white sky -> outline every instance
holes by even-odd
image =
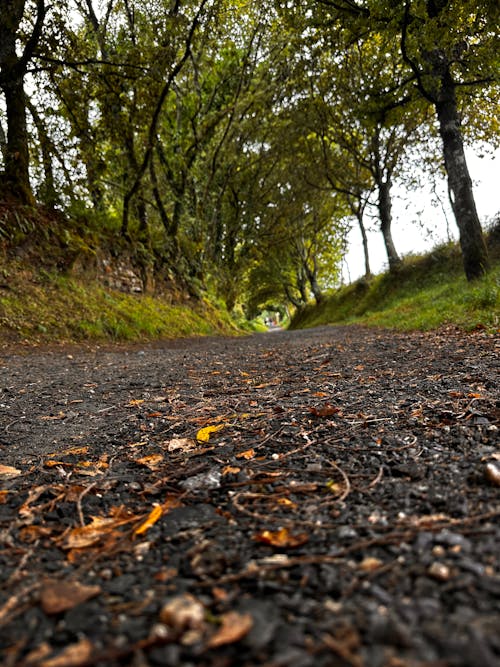
[[[446,185],[444,180],[440,189],[440,197],[446,211],[446,218],[441,205],[433,206],[431,202],[433,196],[430,190],[424,188],[415,193],[410,193],[409,209],[407,203],[397,197],[397,191],[394,187],[394,195],[392,232],[395,245],[400,256],[415,252],[424,252],[441,243],[447,241],[450,235],[455,241],[458,237],[456,224],[447,199]],[[496,152],[494,157],[480,157],[473,150],[467,151],[467,161],[474,187],[475,201],[482,224],[500,212],[500,151]],[[364,259],[359,229],[356,225],[348,236],[349,248],[343,267],[343,282],[351,282],[364,275]],[[368,239],[371,269],[373,273],[379,273],[387,268],[387,258],[381,234],[375,219],[369,226]],[[419,210],[425,207],[424,213],[420,214]]]

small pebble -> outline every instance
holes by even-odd
[[[446,565],[442,563],[438,562],[433,562],[429,567],[427,571],[428,575],[439,581],[448,581],[451,575],[450,568]]]
[[[487,480],[491,483],[496,486],[500,486],[500,469],[495,462],[490,462],[486,464],[485,471],[485,476]]]
[[[383,565],[383,561],[377,558],[373,557],[365,557],[359,565],[359,569],[365,572],[370,572],[374,571],[378,569]]]

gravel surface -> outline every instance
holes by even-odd
[[[253,667],[498,667],[500,663],[500,449],[499,338],[481,331],[466,335],[453,329],[411,334],[351,327],[323,327],[306,331],[270,333],[251,337],[186,340],[145,347],[20,349],[4,349],[0,359],[0,662],[7,667],[160,666]]]

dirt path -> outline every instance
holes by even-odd
[[[94,665],[244,667],[496,667],[500,666],[499,340],[481,333],[465,336],[452,331],[429,334],[399,334],[354,328],[323,328],[299,332],[280,332],[240,339],[201,339],[140,348],[85,351],[52,349],[28,354],[4,352],[0,359],[0,664],[50,667]]]

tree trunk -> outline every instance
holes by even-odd
[[[53,157],[52,155],[53,145],[49,137],[45,126],[35,106],[27,99],[27,107],[35,125],[38,137],[38,141],[40,148],[44,178],[42,184],[38,190],[37,195],[46,206],[53,207],[60,202],[57,194],[53,166]]]
[[[371,280],[372,275],[369,258],[368,239],[366,231],[363,220],[363,207],[360,205],[355,208],[354,210],[358,223],[362,238],[362,243],[364,256],[365,272],[365,276],[366,280]],[[353,208],[351,205],[351,211]]]
[[[397,252],[393,241],[391,232],[392,216],[392,206],[390,190],[391,186],[390,178],[378,183],[379,197],[378,205],[380,221],[380,226],[383,237],[388,259],[390,272],[395,270],[401,265],[401,260]]]
[[[29,179],[29,161],[28,138],[26,119],[26,106],[23,80],[22,76],[13,74],[11,76],[5,74],[6,80],[2,87],[4,93],[8,128],[7,135],[6,159],[3,178],[3,184],[6,194],[12,195],[25,204],[33,204],[34,200]]]
[[[315,258],[313,258],[313,266],[312,270],[306,261],[305,268],[306,273],[315,301],[318,306],[324,299],[320,286],[317,279],[317,263]]]
[[[2,156],[3,160],[3,161],[4,166],[7,160],[7,139],[2,125],[0,121],[0,155]]]
[[[476,208],[472,187],[472,183],[467,166],[461,132],[455,92],[455,85],[448,67],[443,74],[441,84],[441,93],[435,103],[439,124],[439,130],[442,140],[445,166],[447,173],[452,206],[459,232],[463,263],[466,276],[469,281],[480,277],[485,274],[489,266],[488,254]]]

